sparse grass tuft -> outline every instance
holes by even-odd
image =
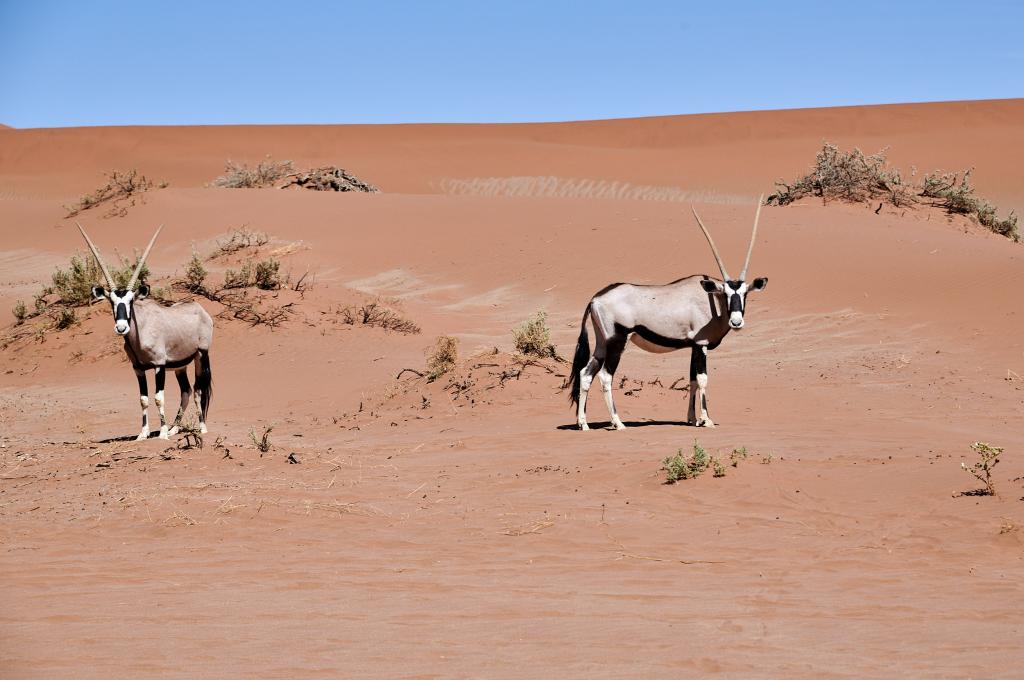
[[[16,319],[16,323],[19,325],[23,323],[30,315],[24,301],[22,300],[18,300],[12,310],[12,312]]]
[[[350,325],[367,325],[404,334],[418,334],[421,330],[415,323],[401,316],[393,310],[376,302],[371,302],[360,306],[350,305],[343,308],[338,312],[343,323]]]
[[[274,428],[274,424],[264,426],[262,434],[258,437],[255,432],[255,429],[250,429],[249,436],[254,446],[262,453],[268,452],[272,447],[269,437]]]
[[[749,455],[745,446],[738,449],[734,449],[729,455],[731,467],[738,467],[739,461],[745,461]]]
[[[546,322],[546,312],[538,311],[535,315],[513,331],[514,345],[517,351],[526,356],[531,356],[539,358],[550,358],[559,359],[555,346],[551,343],[550,332]]]
[[[227,188],[257,188],[270,187],[288,175],[296,172],[291,161],[274,161],[269,155],[254,168],[242,164],[238,164],[230,160],[226,161],[224,175],[213,180],[212,185],[216,187]]]
[[[680,449],[675,456],[668,457],[663,460],[663,469],[666,473],[666,483],[672,484],[682,480],[691,479],[699,476],[705,472],[711,463],[711,460],[703,447],[695,439],[692,454],[688,456]]]
[[[984,484],[984,488],[979,490],[973,495],[995,495],[996,491],[992,479],[992,471],[999,461],[1004,448],[991,445],[985,442],[975,442],[969,447],[978,455],[980,460],[976,462],[969,467],[965,462],[961,462],[962,469],[969,473]]]
[[[51,317],[53,320],[53,328],[57,330],[63,330],[71,327],[79,322],[76,312],[73,308],[66,307],[55,310]]]
[[[427,358],[428,380],[433,381],[456,368],[458,357],[458,340],[450,336],[439,336]]]

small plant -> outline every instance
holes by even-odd
[[[745,446],[738,449],[733,449],[729,456],[731,467],[738,467],[739,462],[746,460],[749,454]]]
[[[676,455],[664,459],[662,468],[666,473],[666,483],[671,484],[681,480],[691,479],[699,476],[705,472],[711,463],[710,457],[696,439],[693,445],[693,453],[687,457],[680,448]]]
[[[540,358],[559,358],[555,346],[551,343],[550,332],[546,322],[546,312],[538,311],[535,316],[525,322],[513,331],[514,345],[517,351],[526,356],[532,356]]]
[[[25,303],[23,300],[18,300],[12,310],[14,316],[15,316],[17,325],[23,324],[25,320],[29,318],[29,313]]]
[[[262,232],[251,231],[244,224],[243,226],[230,230],[228,239],[224,241],[218,241],[218,250],[212,257],[217,257],[234,253],[247,248],[257,248],[267,244],[270,241],[268,235]]]
[[[1004,449],[984,442],[975,442],[969,447],[979,456],[980,460],[969,467],[965,462],[961,462],[962,469],[969,473],[984,484],[984,488],[979,490],[978,495],[995,495],[995,490],[992,478],[992,471],[999,462],[999,458]]]
[[[186,268],[185,279],[184,283],[187,290],[193,293],[200,294],[205,292],[204,282],[208,272],[202,262],[197,252],[193,249],[192,256]]]
[[[253,276],[253,284],[258,288],[262,290],[277,290],[281,288],[281,280],[279,272],[280,268],[280,261],[270,258],[257,263],[254,269]]]
[[[52,289],[59,297],[61,303],[73,306],[87,306],[92,300],[92,287],[102,279],[102,272],[93,258],[75,255],[71,258],[68,270],[58,268],[52,275]],[[38,312],[38,302],[42,296],[36,299]],[[45,301],[42,306],[45,310]]]
[[[94,191],[81,197],[78,202],[71,206],[65,206],[68,211],[66,217],[71,217],[102,204],[110,202],[111,206],[105,217],[122,216],[127,213],[127,208],[133,206],[137,197],[154,186],[153,182],[139,173],[135,168],[126,172],[113,171],[107,175],[107,183]],[[157,188],[163,188],[167,183],[161,183]]]
[[[296,173],[289,177],[288,181],[282,184],[281,188],[298,187],[311,190],[345,192],[355,191],[370,193],[375,193],[379,191],[375,186],[361,180],[342,168],[331,166],[320,167],[306,172]]]
[[[52,317],[53,321],[53,327],[57,330],[64,330],[78,323],[77,314],[73,308],[61,308],[54,313]]]
[[[772,463],[774,459],[773,453],[769,453],[762,456],[759,462],[764,465],[768,465]]]
[[[270,434],[274,428],[273,424],[264,426],[262,434],[258,438],[254,429],[250,429],[249,436],[254,446],[262,453],[266,453],[271,449],[272,445],[269,438]]]
[[[377,327],[404,334],[418,334],[421,330],[415,323],[402,317],[394,311],[376,302],[372,302],[360,306],[350,305],[343,308],[339,311],[342,322],[349,325],[365,325]]]
[[[253,274],[252,264],[247,262],[242,265],[240,270],[227,269],[225,273],[223,288],[228,289],[246,288],[252,286]]]
[[[458,356],[458,340],[450,336],[439,336],[427,358],[428,380],[433,381],[456,368]]]
[[[212,183],[213,187],[230,188],[257,188],[270,187],[285,177],[296,172],[291,161],[274,161],[269,155],[254,168],[228,160],[225,165],[224,175],[214,179]]]
[[[193,418],[189,418],[191,419],[180,425],[178,433],[182,438],[178,446],[179,450],[201,449],[205,446],[202,432]]]
[[[717,457],[712,459],[713,473],[713,477],[718,478],[724,477],[726,475],[726,471],[725,467]]]

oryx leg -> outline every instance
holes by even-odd
[[[707,346],[696,346],[692,349],[690,372],[691,381],[690,386],[690,404],[688,418],[690,423],[699,427],[715,427],[714,423],[709,416],[707,410],[707,398],[706,394],[708,381],[707,368]]]
[[[160,420],[160,431],[159,435],[161,439],[168,439],[169,437],[165,414],[164,389],[166,376],[164,367],[158,366],[155,370],[155,402],[159,412]]]
[[[135,369],[139,387],[140,395],[140,402],[142,413],[142,428],[136,439],[141,440],[147,439],[149,435],[148,412],[148,407],[149,403],[148,396],[148,388],[145,371],[141,369]]]
[[[592,382],[603,362],[595,356],[592,356],[587,364],[580,372],[580,392],[578,404],[577,422],[578,426],[581,430],[589,430],[586,418],[586,406],[588,395]],[[601,342],[598,338],[599,347]]]
[[[611,424],[618,430],[623,430],[625,427],[618,415],[612,397],[613,378],[626,344],[626,338],[614,335],[606,342],[606,356],[598,372],[598,377],[600,381],[606,404],[611,417]]]
[[[182,368],[175,371],[175,375],[180,389],[180,406],[173,424],[168,433],[169,436],[176,435],[180,428],[184,414],[188,407],[192,393],[186,369]]]

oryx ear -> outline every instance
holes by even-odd
[[[750,287],[750,290],[758,291],[763,290],[766,288],[768,280],[767,277],[760,277],[755,279],[754,279]]]
[[[144,299],[149,295],[150,291],[150,287],[146,284],[142,283],[138,288],[135,295],[135,299]]]
[[[93,301],[101,300],[105,298],[107,294],[104,288],[100,286],[93,286],[91,290],[92,297]]]
[[[713,293],[722,290],[721,284],[713,280],[709,279],[702,279],[700,283],[705,292],[709,293]]]

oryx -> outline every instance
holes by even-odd
[[[580,429],[588,429],[585,410],[588,392],[595,374],[599,378],[612,423],[616,429],[625,429],[612,400],[612,381],[628,340],[648,352],[662,353],[691,347],[688,421],[690,425],[715,427],[707,412],[707,352],[716,348],[730,331],[743,328],[747,293],[762,290],[767,286],[767,277],[756,278],[748,285],[746,277],[755,240],[762,201],[759,200],[746,260],[738,279],[730,277],[709,232],[692,206],[693,213],[710,246],[722,276],[722,281],[703,275],[692,275],[664,285],[611,284],[595,294],[585,309],[571,373],[571,401],[577,405],[577,422]],[[587,328],[588,315],[594,327],[596,349],[591,357]]]
[[[106,280],[107,287],[93,286],[92,293],[94,301],[106,298],[110,302],[115,320],[114,332],[124,337],[124,348],[138,379],[142,412],[142,428],[137,439],[146,439],[149,435],[148,406],[148,389],[145,370],[155,369],[155,401],[160,417],[160,437],[164,439],[177,432],[191,395],[187,372],[188,363],[196,363],[195,387],[201,432],[207,432],[206,422],[211,395],[212,377],[209,352],[213,331],[213,322],[210,316],[197,302],[184,302],[165,307],[147,298],[150,289],[144,282],[135,290],[141,270],[163,226],[158,227],[137,265],[126,287],[119,289],[96,248],[79,223],[79,228]],[[164,408],[165,370],[174,370],[181,392],[180,406],[172,428],[167,427]]]

